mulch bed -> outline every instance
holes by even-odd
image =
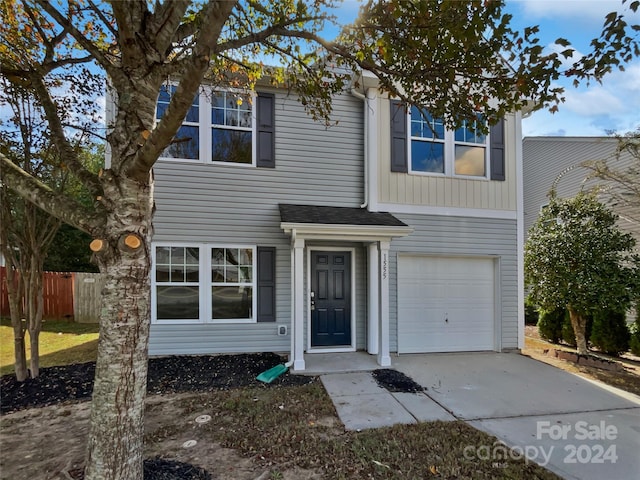
[[[284,374],[268,385],[254,379],[258,374],[274,366],[284,362],[284,358],[272,353],[201,356],[176,356],[153,358],[149,360],[147,394],[158,394],[196,391],[221,390],[251,386],[262,386],[266,388],[307,384],[313,381],[312,377]],[[2,398],[0,413],[5,414],[29,408],[56,404],[67,401],[80,400],[89,400],[92,393],[95,362],[88,363],[42,368],[38,377],[21,382],[17,382],[14,375],[7,375],[0,377],[0,389]]]
[[[155,457],[156,458],[145,459],[143,463],[143,480],[212,480],[213,478],[207,471],[199,467],[186,463]],[[81,468],[69,472],[69,475],[75,480],[84,480],[84,472]]]
[[[377,369],[372,372],[373,377],[379,385],[391,392],[396,392],[417,393],[426,390],[426,388],[421,386],[412,379],[406,375],[393,369]]]

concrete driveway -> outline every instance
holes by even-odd
[[[495,436],[507,445],[523,453],[529,458],[567,479],[640,479],[640,397],[610,389],[519,354],[474,353],[469,354],[447,354],[405,355],[393,358],[393,367],[411,377],[418,383],[427,388],[426,395],[455,418],[467,421],[473,426]],[[502,451],[499,444],[479,447],[471,445],[466,454],[499,462]]]

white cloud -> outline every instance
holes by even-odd
[[[526,14],[534,19],[539,18],[551,18],[553,19],[564,18],[575,21],[576,20],[591,22],[601,24],[608,13],[614,11],[620,12],[625,8],[620,0],[556,0],[552,1],[548,0],[518,0],[514,3],[520,4]]]
[[[613,94],[602,87],[598,86],[589,89],[583,92],[579,92],[568,90],[566,94],[566,102],[559,108],[563,108],[573,113],[583,116],[588,116],[613,115],[625,113],[628,110],[624,102]]]

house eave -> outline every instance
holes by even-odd
[[[375,241],[388,241],[392,238],[403,237],[408,235],[413,232],[413,228],[406,226],[386,226],[364,225],[331,224],[281,222],[280,226],[285,233],[290,235],[295,232],[295,236],[299,238],[325,240]]]

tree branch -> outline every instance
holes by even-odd
[[[74,39],[102,66],[110,77],[115,81],[126,81],[126,77],[124,77],[121,71],[112,64],[101,49],[84,35],[72,24],[70,20],[65,17],[47,0],[35,0],[39,6],[59,24],[63,29],[67,30]]]
[[[52,138],[60,154],[61,159],[70,169],[79,180],[87,187],[93,198],[95,198],[102,195],[102,189],[98,177],[86,169],[79,159],[77,153],[67,139],[64,130],[56,104],[50,95],[50,93],[41,76],[33,75],[32,79],[34,92],[41,103],[48,123]]]
[[[0,152],[0,183],[13,190],[25,199],[34,204],[46,212],[75,227],[90,234],[96,233],[104,224],[104,220],[98,213],[83,206],[72,199],[55,192],[49,187],[24,171],[3,154]]]
[[[201,29],[188,62],[186,62],[180,81],[163,118],[152,132],[150,136],[129,164],[124,167],[124,171],[130,176],[142,182],[148,181],[148,173],[159,156],[182,123],[182,121],[191,105],[195,94],[198,90],[204,74],[209,67],[212,51],[219,37],[223,27],[234,7],[236,2],[226,1],[222,2],[210,1],[205,8],[203,16],[203,25],[207,25],[206,29]]]

